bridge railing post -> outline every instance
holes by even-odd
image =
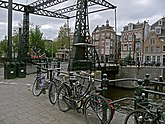
[[[142,89],[145,87],[142,86],[143,80],[140,80],[140,78],[137,82],[138,85],[135,87],[135,91],[134,92],[136,101],[135,102],[134,108],[137,109],[138,109],[137,103],[138,104],[139,102],[139,105],[142,101]]]
[[[145,86],[145,90],[146,88],[147,90],[150,83],[149,78],[150,75],[149,74],[145,74],[145,77],[143,86]],[[148,99],[148,93],[146,91],[145,95],[145,99]]]
[[[159,87],[159,92],[163,92],[163,84],[160,84]],[[163,76],[159,76],[159,82],[163,82]],[[163,96],[159,95],[159,99],[160,98]]]
[[[101,81],[102,94],[104,97],[108,97],[108,93],[106,92],[108,92],[108,88],[107,88],[109,81],[107,77],[107,74],[103,74],[102,83]]]
[[[57,68],[60,68],[61,66],[61,65],[60,61],[57,61]],[[59,73],[60,69],[58,69],[57,76],[59,76],[60,72]]]
[[[156,82],[154,85],[154,91],[158,91],[158,84]],[[154,98],[158,97],[156,96],[158,95],[154,94]],[[155,78],[155,81],[158,81],[158,78]]]

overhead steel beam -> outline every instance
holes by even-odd
[[[12,9],[16,11],[23,12],[27,12],[33,14],[44,16],[52,17],[65,19],[69,19],[69,17],[61,14],[56,13],[51,11],[40,9],[35,9],[38,11],[34,11],[34,8],[32,6],[28,6],[16,3],[13,3],[12,5]],[[10,4],[6,1],[4,1],[0,0],[0,7],[5,8],[7,9],[9,5]]]
[[[34,11],[32,14],[40,15],[50,17],[60,18],[65,19],[71,19],[69,18],[71,17],[60,14],[58,14],[58,13],[46,10],[45,10],[39,9],[41,10]]]
[[[25,5],[14,3],[12,5],[12,9],[16,11],[24,12],[24,9]],[[0,7],[5,8],[7,9],[9,5],[8,1],[4,1],[0,0]]]
[[[105,0],[88,0],[90,1],[97,4],[101,5],[105,7],[108,7],[110,9],[115,9],[117,7],[113,5]]]
[[[115,9],[117,7],[104,0],[89,0],[88,3],[88,7],[96,5],[100,5],[105,7],[105,8],[92,11],[88,12],[88,14],[89,14],[93,13],[107,10],[111,9]],[[59,9],[53,12],[55,12],[59,14],[65,14],[69,12],[71,12],[77,10],[77,5],[71,5],[73,6],[69,6],[65,8]],[[76,17],[76,15],[72,16],[69,17],[71,18]]]
[[[34,8],[37,12],[37,9],[43,9],[59,4],[67,1],[69,0],[40,0],[36,1],[28,5],[34,7]]]
[[[65,8],[59,9],[53,12],[55,12],[59,14],[63,14],[77,10],[77,4],[73,5],[72,5]],[[96,5],[96,4],[92,2],[88,2],[88,6],[91,6]]]

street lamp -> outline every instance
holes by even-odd
[[[53,40],[52,42],[52,60],[53,58]]]

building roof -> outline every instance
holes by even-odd
[[[164,36],[165,38],[165,17],[162,18],[157,21],[152,25],[151,26],[151,30],[154,30],[158,27],[162,28],[161,29],[161,34],[158,34],[160,38],[161,37]],[[160,24],[160,20],[161,22],[163,24]]]
[[[93,32],[96,32],[97,30],[102,31],[106,29],[108,29],[114,32],[114,31],[113,27],[109,25],[109,21],[107,19],[106,24],[107,25],[103,25],[100,27],[97,25]]]
[[[159,25],[161,27],[165,27],[165,17],[164,17],[160,19],[153,24],[151,25],[151,29],[153,29],[158,26],[158,22],[161,20],[163,21],[163,25],[161,26]]]
[[[132,24],[132,30],[140,29],[143,28],[144,24],[144,22],[141,22],[140,24],[139,20],[136,24],[132,23],[130,23],[127,25],[123,27],[123,31],[128,31],[130,25],[131,26]]]

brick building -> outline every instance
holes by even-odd
[[[151,31],[150,31],[148,36],[145,42],[144,43],[144,62],[149,63],[155,64],[156,63],[160,63],[161,65],[165,65],[165,17],[162,18],[157,21],[152,25],[151,26]]]
[[[132,23],[130,23],[127,25],[123,27],[123,31],[121,33],[121,59],[125,59],[128,55],[131,55],[132,59],[136,62],[138,61],[143,62],[143,51],[144,53],[143,44],[145,39],[147,38],[149,30],[150,30],[150,26],[149,26],[148,22],[145,21],[140,23],[139,20],[136,24]]]
[[[116,32],[114,31],[113,27],[109,25],[109,21],[107,19],[106,24],[107,25],[103,25],[100,27],[99,28],[98,24],[92,33],[93,43],[96,47],[96,50],[99,56],[101,61],[106,62],[104,61],[109,62],[113,62],[114,60],[114,58],[116,54],[115,49],[118,46],[115,43]]]

